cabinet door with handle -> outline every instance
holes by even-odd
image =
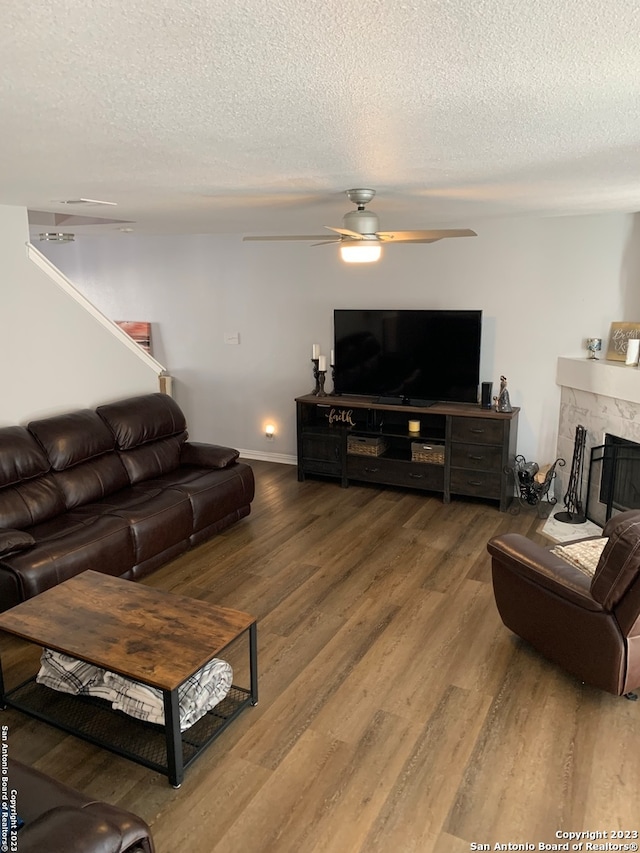
[[[331,435],[325,432],[321,434],[307,433],[302,434],[302,468],[304,473],[314,473],[342,477],[344,465],[344,437],[338,433]]]

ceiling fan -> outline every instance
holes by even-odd
[[[379,223],[377,215],[364,207],[375,197],[375,189],[357,188],[345,191],[349,200],[357,206],[356,210],[348,212],[343,218],[343,227],[323,226],[337,235],[328,240],[328,235],[295,235],[244,237],[244,241],[284,241],[288,240],[317,241],[312,245],[322,245],[339,244],[342,260],[349,262],[371,262],[380,259],[382,245],[396,243],[431,243],[444,238],[455,237],[477,236],[475,231],[466,229],[394,231],[378,231]]]

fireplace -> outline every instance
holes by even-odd
[[[557,381],[561,389],[560,414],[556,455],[568,460],[572,458],[577,425],[583,425],[587,431],[584,458],[584,474],[581,500],[589,521],[602,526],[609,517],[627,508],[640,508],[640,456],[637,449],[640,444],[640,393],[639,368],[612,361],[559,357],[558,362]],[[568,465],[558,475],[555,492],[559,500],[565,492],[569,479]]]
[[[593,448],[590,455],[586,516],[593,522],[602,525],[615,513],[631,509],[640,509],[640,444],[616,435],[606,433],[604,444]]]

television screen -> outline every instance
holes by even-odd
[[[397,398],[401,401],[422,405],[440,401],[478,403],[482,314],[481,310],[380,310],[336,309],[334,313],[335,353],[335,388],[338,393],[366,396]]]

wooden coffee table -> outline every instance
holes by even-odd
[[[89,570],[0,614],[0,630],[160,689],[164,697],[165,726],[143,722],[114,709],[104,700],[58,692],[37,683],[34,676],[13,689],[5,691],[0,661],[0,706],[10,706],[68,732],[167,775],[173,787],[180,787],[186,767],[249,705],[257,705],[257,619],[245,613],[145,587],[140,584]],[[249,688],[233,685],[226,698],[183,733],[180,729],[178,690],[185,681],[247,631],[249,642]]]

